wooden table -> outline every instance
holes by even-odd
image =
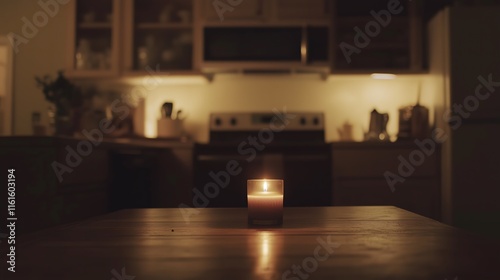
[[[140,280],[171,279],[396,279],[439,279],[500,279],[500,247],[498,242],[477,237],[432,220],[395,207],[362,207],[286,208],[283,227],[265,229],[249,228],[247,222],[247,209],[197,209],[198,213],[191,216],[188,223],[178,209],[141,209],[123,210],[81,222],[58,227],[27,235],[17,237],[16,254],[16,273],[7,272],[7,279],[87,280],[92,279]],[[2,249],[2,273],[5,272],[5,245]]]

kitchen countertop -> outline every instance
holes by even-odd
[[[194,146],[193,142],[189,140],[183,140],[185,141],[171,139],[151,138],[130,137],[114,138],[108,137],[99,142],[94,143],[94,146],[105,147],[110,148],[114,147],[137,148],[190,148]],[[41,146],[63,145],[68,144],[76,144],[80,141],[89,141],[89,139],[82,137],[54,136],[8,136],[4,137],[0,137],[0,147],[6,147],[34,145]]]
[[[99,145],[106,147],[121,147],[144,148],[191,148],[197,144],[203,146],[209,143],[195,142],[189,139],[168,139],[156,138],[134,137],[121,137],[117,138],[107,137],[102,140]],[[69,143],[76,143],[83,140],[90,140],[84,137],[52,136],[4,136],[0,138],[0,147],[12,146],[35,145],[49,145]],[[418,148],[413,140],[388,142],[376,141],[347,142],[337,141],[322,143],[316,143],[315,146],[322,146],[329,143],[334,148],[395,148]],[[221,143],[217,144],[210,144],[210,146],[223,148],[231,145],[227,143]],[[296,142],[295,144],[287,144],[290,146],[297,146]],[[436,147],[441,144],[436,143]],[[286,144],[279,146],[288,146]],[[303,146],[311,146],[309,144]],[[271,142],[270,146],[273,146]]]
[[[357,142],[353,141],[349,142],[345,141],[338,141],[330,142],[334,148],[419,148],[415,143],[415,139],[411,140],[404,140],[392,142],[388,141],[365,141]],[[436,146],[440,146],[440,143],[433,142]]]

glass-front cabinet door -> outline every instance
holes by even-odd
[[[125,14],[131,19],[126,30],[132,31],[124,35],[128,38],[124,41],[128,48],[125,53],[125,71],[130,73],[144,73],[152,71],[159,72],[176,73],[189,72],[194,68],[193,63],[193,29],[194,0],[137,0],[133,1],[128,1],[125,8]]]
[[[422,35],[420,17],[420,1],[410,1],[362,0],[355,1],[337,1],[334,10],[334,53],[333,72],[340,72],[345,71],[374,72],[378,71],[389,72],[417,72],[422,70],[422,50],[421,41]]]
[[[67,74],[72,77],[86,77],[117,76],[119,73],[119,41],[120,31],[119,31],[121,11],[121,0],[76,0],[70,2],[71,8],[74,12],[70,16],[70,34],[69,39],[71,40],[67,69]]]

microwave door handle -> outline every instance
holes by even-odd
[[[308,39],[308,36],[307,27],[305,24],[302,28],[302,32],[301,49],[301,63],[305,66],[307,65],[308,49],[307,43]]]

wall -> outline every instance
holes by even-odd
[[[198,140],[203,142],[208,140],[208,121],[210,112],[250,112],[254,111],[271,112],[273,108],[281,109],[285,106],[288,111],[319,111],[325,113],[326,123],[326,140],[331,141],[338,140],[337,128],[347,121],[353,123],[355,140],[363,140],[363,130],[367,130],[369,122],[370,112],[375,108],[380,112],[388,112],[390,116],[388,131],[391,135],[397,135],[398,119],[398,108],[403,105],[410,105],[416,102],[419,84],[422,84],[422,105],[433,107],[433,96],[427,94],[426,84],[427,75],[402,76],[394,80],[374,80],[367,75],[332,76],[326,81],[322,81],[317,75],[295,76],[286,75],[282,76],[256,76],[222,75],[216,77],[215,81],[209,84],[197,85],[160,86],[147,94],[146,101],[147,110],[148,136],[155,136],[155,121],[159,114],[161,104],[166,101],[173,101],[176,108],[181,109],[186,113],[186,130]]]
[[[12,104],[11,103],[11,97],[12,93],[10,77],[12,73],[11,66],[12,66],[11,59],[12,56],[9,50],[9,43],[6,37],[0,37],[0,136],[9,135],[11,131],[11,122],[12,120],[10,116]]]
[[[399,106],[415,104],[420,83],[423,92],[421,104],[433,109],[435,101],[433,88],[434,80],[428,75],[412,75],[400,77],[395,80],[373,80],[368,75],[356,76],[333,75],[326,81],[320,80],[318,76],[254,76],[222,75],[217,77],[213,83],[191,83],[180,85],[160,85],[146,93],[147,117],[147,135],[153,138],[156,134],[155,123],[161,104],[165,101],[173,101],[177,109],[182,109],[186,114],[186,129],[197,141],[208,141],[208,118],[210,112],[221,111],[270,111],[274,108],[282,108],[286,106],[289,111],[320,111],[326,113],[327,141],[339,140],[336,129],[346,121],[353,122],[356,140],[361,140],[369,122],[369,114],[373,108],[390,114],[388,132],[392,135],[397,134],[398,110]],[[67,38],[66,22],[68,18],[67,6],[60,5],[61,10],[44,26],[39,28],[38,33],[25,44],[21,45],[15,59],[14,88],[14,133],[18,135],[31,134],[31,113],[35,111],[46,112],[47,105],[40,90],[36,87],[33,77],[48,74],[54,75],[60,69],[64,69]],[[23,0],[7,0],[0,3],[0,17],[5,23],[0,26],[0,35],[12,32],[22,34],[22,17],[33,18],[33,14],[41,9],[35,1]],[[125,91],[131,91],[130,87],[116,87]],[[46,114],[42,114],[43,122],[47,123]]]
[[[14,93],[14,134],[19,135],[28,135],[32,133],[31,124],[31,115],[33,111],[46,112],[48,105],[44,100],[42,92],[36,86],[34,77],[48,74],[55,75],[59,69],[64,69],[65,58],[64,54],[66,49],[67,41],[67,29],[68,12],[67,5],[62,4],[58,5],[59,11],[52,17],[48,16],[47,24],[42,24],[43,17],[38,18],[39,27],[35,26],[38,32],[27,32],[28,36],[23,36],[23,27],[25,24],[22,20],[24,17],[33,23],[33,16],[38,12],[43,11],[41,6],[36,3],[39,1],[21,0],[2,0],[0,3],[0,17],[3,21],[0,25],[0,35],[6,35],[11,32],[15,33],[26,38],[28,42],[19,46],[18,51],[14,57],[14,79],[13,83]],[[42,114],[43,118],[42,121],[47,123],[47,118],[46,114]],[[58,0],[62,3],[69,1],[63,0]]]

